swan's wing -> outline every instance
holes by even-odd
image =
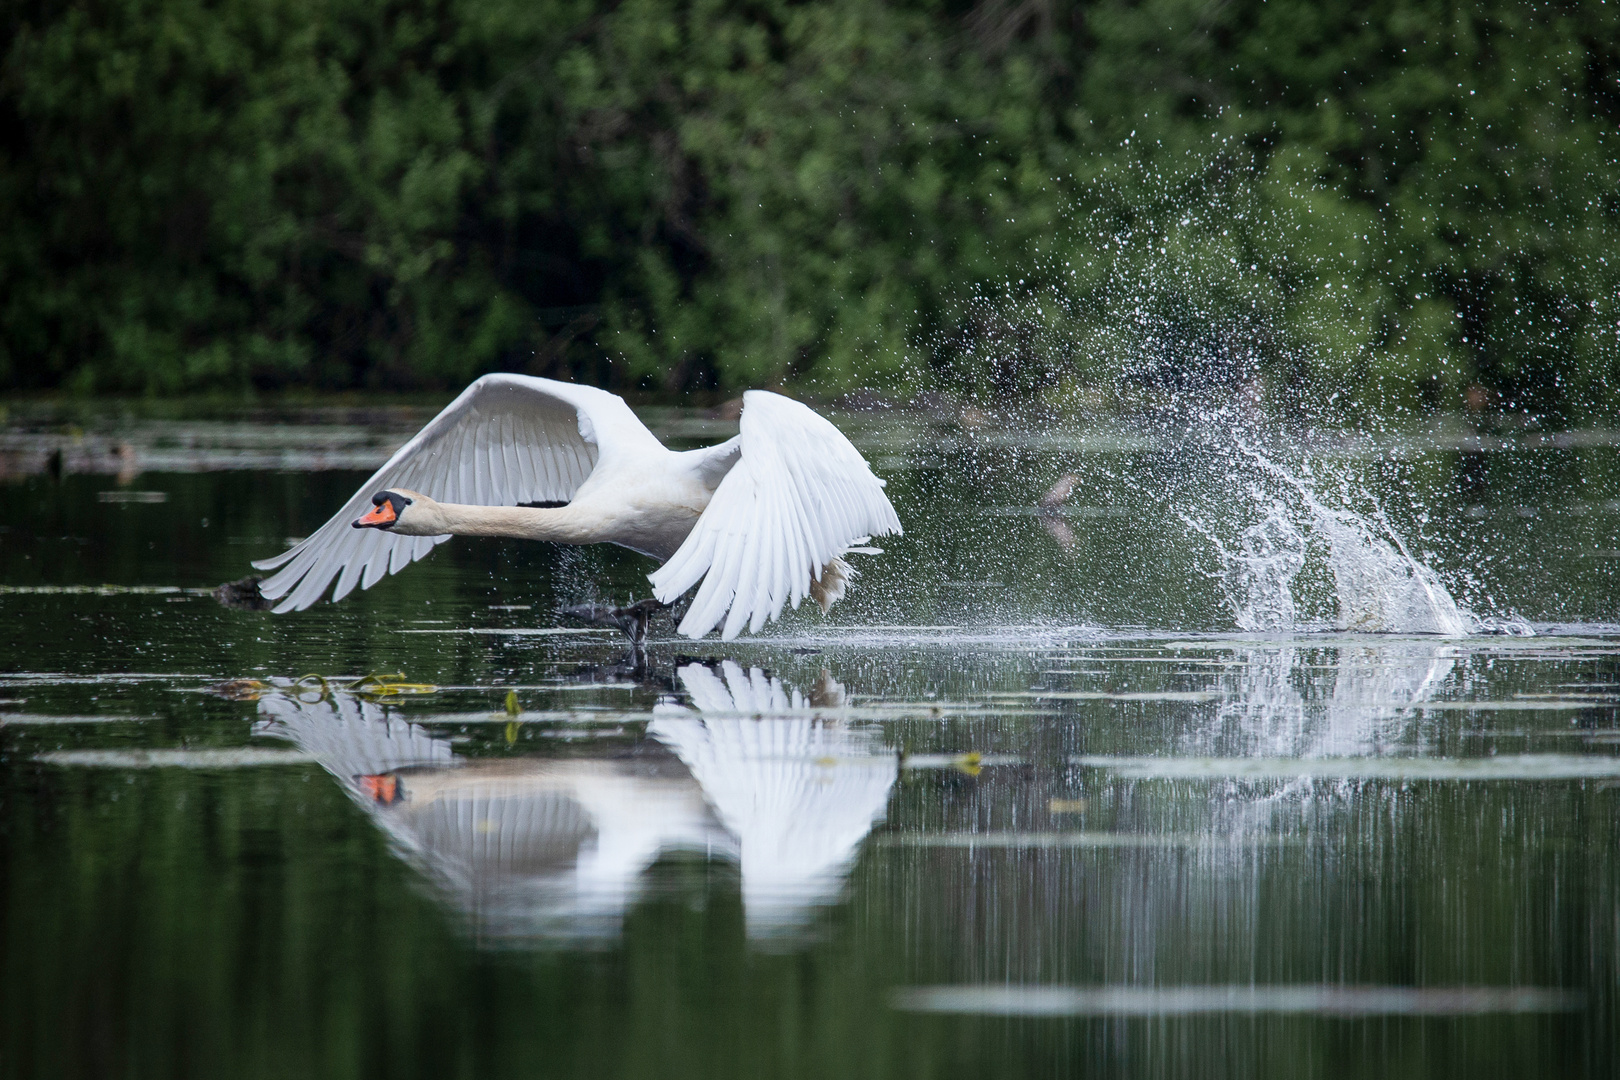
[[[302,610],[317,601],[336,577],[333,601],[343,598],[357,585],[366,588],[424,556],[448,536],[416,537],[351,527],[351,521],[369,509],[375,492],[403,486],[443,502],[477,505],[512,505],[535,502],[568,502],[593,470],[604,448],[642,439],[657,442],[618,396],[598,389],[514,374],[492,374],[479,378],[397,452],[317,531],[281,555],[253,563],[258,569],[281,569],[259,585],[265,598],[280,601],[274,611]]]
[[[764,390],[745,393],[739,439],[740,452],[689,536],[667,563],[649,576],[659,601],[670,603],[702,578],[703,582],[678,630],[695,640],[724,620],[723,639],[733,639],[745,625],[756,632],[789,602],[796,608],[826,566],[863,538],[903,531],[883,488],[884,484],[837,428],[802,404]]]

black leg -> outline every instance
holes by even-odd
[[[562,614],[575,618],[592,625],[616,626],[624,632],[634,647],[640,648],[646,639],[650,619],[654,613],[668,607],[653,599],[646,599],[621,607],[614,607],[592,603],[564,609]]]

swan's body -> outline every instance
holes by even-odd
[[[319,530],[280,556],[254,563],[259,569],[280,569],[259,586],[278,612],[308,608],[336,578],[333,601],[396,572],[453,535],[514,537],[571,544],[614,543],[665,561],[650,577],[657,599],[667,604],[703,580],[679,631],[696,639],[723,622],[725,639],[779,617],[782,607],[811,595],[825,609],[840,596],[851,573],[841,556],[876,536],[902,531],[894,510],[861,455],[835,427],[798,402],[762,390],[745,393],[740,435],[714,447],[677,453],[663,446],[618,396],[595,388],[500,373],[478,379],[397,453]]]

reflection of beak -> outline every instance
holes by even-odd
[[[374,801],[385,806],[391,805],[399,799],[400,795],[398,777],[392,774],[369,774],[356,777],[362,793]]]
[[[391,500],[384,500],[364,515],[352,522],[354,528],[376,527],[381,528],[392,524],[398,519]]]

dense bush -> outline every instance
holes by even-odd
[[[1151,378],[1213,362],[1276,401],[1322,374],[1361,408],[1454,406],[1472,386],[1516,407],[1580,412],[1609,406],[1620,347],[1619,21],[1611,4],[1376,2],[1352,11],[1303,0],[914,3],[469,0],[9,0],[0,88],[0,386],[155,392],[244,387],[449,387],[493,367],[673,389],[809,380],[817,386],[953,384],[1064,397],[1152,368]]]

